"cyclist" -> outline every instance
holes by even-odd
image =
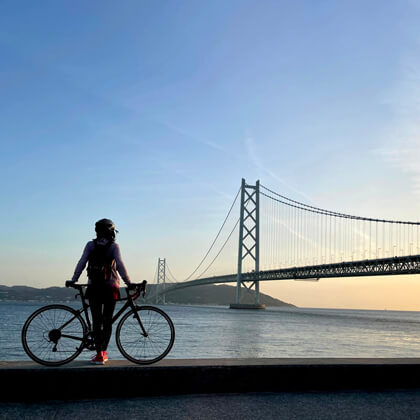
[[[104,364],[108,359],[108,355],[106,351],[112,334],[112,319],[115,307],[116,301],[119,297],[119,289],[120,281],[118,273],[130,290],[136,286],[131,282],[121,257],[119,245],[115,242],[115,234],[118,233],[112,220],[108,219],[100,219],[95,225],[96,239],[88,242],[76,267],[72,279],[66,285],[77,282],[87,263],[88,285],[86,295],[89,300],[92,315],[93,331],[96,353],[92,358],[92,363],[97,364]]]

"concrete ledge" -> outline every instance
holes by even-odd
[[[210,393],[322,390],[365,389],[371,390],[405,388],[420,388],[420,359],[289,359],[194,359],[188,360],[168,359],[150,366],[138,366],[125,361],[110,361],[106,366],[95,366],[85,361],[75,361],[66,366],[54,368],[41,366],[31,362],[0,362],[0,380],[3,385],[0,399],[4,401],[27,401],[34,400],[135,397],[141,396]]]

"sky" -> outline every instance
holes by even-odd
[[[419,221],[420,159],[420,3],[413,1],[272,1],[268,0],[156,1],[62,1],[18,2],[4,0],[0,6],[0,138],[1,150],[0,185],[2,193],[0,285],[60,286],[71,277],[86,242],[94,237],[94,221],[104,217],[114,220],[119,231],[118,240],[125,263],[132,280],[153,279],[159,257],[166,258],[176,278],[184,278],[196,267],[218,230],[244,177],[250,184],[259,179],[266,186],[293,199],[332,210],[371,217]],[[299,306],[413,310],[420,310],[420,276],[384,278],[323,280],[317,283],[268,282],[261,285],[261,291]]]

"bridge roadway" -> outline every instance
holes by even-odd
[[[242,280],[247,282],[281,280],[301,280],[327,278],[344,277],[374,276],[420,274],[420,255],[407,256],[346,262],[279,269],[242,273]],[[228,283],[237,283],[237,274],[210,277],[173,284],[167,284],[165,289],[159,290],[159,294],[167,293],[174,290],[201,285]]]

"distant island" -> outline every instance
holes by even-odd
[[[236,291],[236,287],[225,285],[203,285],[177,290],[166,294],[166,303],[194,305],[220,305],[227,306],[235,301]],[[48,302],[61,301],[74,301],[76,292],[74,289],[62,287],[36,288],[27,286],[8,286],[0,285],[0,301],[37,301]],[[260,292],[260,301],[268,307],[295,307],[295,305],[290,304]],[[254,303],[254,292],[243,291],[243,296],[242,303]],[[148,286],[145,302],[154,303],[148,300],[148,295],[153,297],[155,285],[152,284]]]

